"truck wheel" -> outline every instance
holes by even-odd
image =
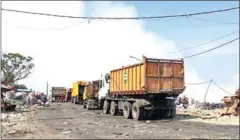
[[[77,105],[79,103],[78,99],[79,99],[77,95],[76,97],[76,101],[75,101]]]
[[[83,108],[86,108],[86,102],[88,101],[84,101],[83,106]]]
[[[103,109],[103,113],[105,114],[109,114],[110,106],[110,105],[109,101],[105,100],[104,102]]]
[[[134,102],[132,106],[132,116],[134,120],[142,120],[143,118],[144,113],[144,109],[140,107],[139,108],[136,102]]]
[[[86,104],[86,109],[89,110],[90,110],[90,104],[88,100]]]
[[[125,102],[123,108],[123,115],[126,119],[130,119],[132,116],[131,107],[132,109],[132,104],[129,102]]]
[[[167,109],[165,112],[165,117],[166,119],[170,118],[171,114],[171,109]]]
[[[73,102],[74,104],[78,104],[76,102],[76,97],[74,97]]]
[[[117,103],[115,101],[111,101],[110,109],[110,113],[113,117],[114,116],[117,114]]]
[[[176,113],[176,109],[174,108],[175,109],[171,109],[171,113],[170,117],[171,119],[175,117]]]

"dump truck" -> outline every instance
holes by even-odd
[[[66,89],[65,102],[67,102],[71,101],[72,88],[68,88]]]
[[[58,103],[60,101],[62,96],[66,94],[66,88],[64,87],[52,87],[51,91],[51,95],[52,101],[53,102],[57,101]]]
[[[185,89],[184,76],[184,63],[183,59],[179,60],[160,59],[148,58],[144,56],[142,62],[137,64],[124,67],[117,69],[111,70],[109,73],[102,77],[101,87],[99,91],[99,102],[104,114],[110,114],[114,116],[118,113],[121,113],[127,119],[132,118],[136,120],[140,120],[151,117],[153,115],[160,115],[164,116],[168,118],[173,118],[176,113],[176,108],[175,101],[178,95],[182,93]]]
[[[85,81],[76,81],[78,82],[74,82],[72,85],[72,91],[71,98],[71,102],[75,104],[83,104],[83,95],[85,91],[85,86],[89,83]]]
[[[87,110],[91,109],[98,108],[100,107],[98,103],[99,102],[98,99],[98,94],[100,86],[101,80],[94,80],[96,81],[89,82],[85,87],[85,91],[83,97],[83,104],[84,108],[89,109]]]

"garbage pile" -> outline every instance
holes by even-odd
[[[10,91],[6,91],[8,92],[1,93],[1,106],[2,110],[7,111],[18,109],[23,110],[29,107],[29,106],[36,105],[34,104],[45,106],[49,106],[48,100],[46,95],[44,93],[34,92],[29,93],[25,92],[20,92]]]
[[[179,109],[195,109],[210,110],[220,109],[224,107],[222,106],[225,104],[221,103],[217,103],[201,102],[191,98],[189,98],[184,95],[185,96],[179,97],[178,98],[176,101],[176,107]]]

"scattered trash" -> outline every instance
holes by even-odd
[[[115,132],[112,134],[119,135],[123,135],[123,133]]]
[[[147,120],[146,123],[150,123],[152,121]]]
[[[1,120],[5,120],[8,116],[7,114],[1,113]]]
[[[14,131],[10,131],[9,134],[15,134],[16,133],[15,129]]]
[[[70,131],[64,131],[66,132],[61,132],[61,134],[67,134],[72,132]]]

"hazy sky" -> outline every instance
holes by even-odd
[[[240,29],[238,24],[224,24],[200,21],[195,18],[199,18],[221,22],[239,22],[239,9],[234,11],[194,17],[156,20],[146,21],[95,21],[91,20],[89,24],[81,19],[72,19],[49,17],[6,12],[2,10],[2,43],[3,51],[12,52],[19,52],[25,55],[33,56],[36,67],[32,76],[18,83],[24,83],[30,88],[41,91],[46,91],[46,81],[49,81],[50,86],[60,86],[71,87],[72,82],[83,79],[88,80],[99,78],[102,73],[107,72],[111,69],[120,67],[127,64],[136,63],[136,60],[129,58],[129,54],[140,58],[144,53],[147,57],[166,58],[178,58],[200,52],[219,45],[239,36],[239,32],[226,38],[195,49],[174,54],[169,55],[165,55],[165,53],[183,48],[189,47],[215,39]],[[222,2],[218,1],[212,2],[133,2],[75,2],[77,1],[63,2],[58,1],[52,2],[24,2],[4,1],[1,6],[5,8],[48,13],[78,16],[144,16],[165,15],[191,13],[221,9],[229,8],[238,6],[238,2]],[[236,42],[211,52],[185,60],[185,78],[187,83],[196,83],[209,80],[211,78],[228,91],[233,93],[239,85],[239,41]],[[202,101],[207,85],[187,86],[185,93]],[[226,94],[215,86],[213,84],[210,88],[207,100],[211,101],[220,100]]]

